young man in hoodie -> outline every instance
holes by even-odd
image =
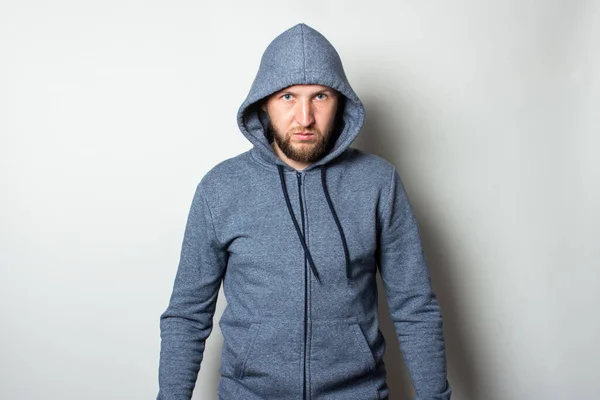
[[[219,322],[223,337],[218,394],[221,400],[292,399],[307,400],[379,400],[389,398],[384,360],[385,341],[379,328],[376,271],[380,272],[392,319],[418,400],[448,400],[452,394],[447,379],[441,312],[432,287],[414,214],[396,167],[381,158],[350,147],[362,127],[365,114],[363,106],[347,80],[338,53],[323,35],[303,23],[296,25],[275,38],[266,49],[255,80],[238,113],[238,126],[254,148],[215,166],[201,179],[192,202],[169,306],[160,317],[161,345],[158,400],[190,400],[208,336],[211,332],[217,296],[221,283],[228,303]]]

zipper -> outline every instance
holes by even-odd
[[[307,400],[308,397],[306,388],[307,384],[306,374],[307,358],[307,324],[308,302],[308,277],[309,279],[306,253],[304,259],[304,304],[303,327],[304,331],[303,340],[304,341],[303,352],[303,400]],[[298,187],[299,201],[302,226],[302,232],[304,239],[306,239],[304,213],[302,197],[302,173],[296,172]]]

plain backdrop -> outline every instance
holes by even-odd
[[[159,321],[171,294],[186,219],[196,183],[217,163],[251,148],[236,125],[236,111],[248,92],[264,49],[277,34],[302,21],[323,33],[340,52],[348,78],[367,108],[367,124],[353,146],[383,156],[398,167],[417,215],[434,284],[444,313],[449,375],[456,400],[594,400],[600,398],[600,293],[599,251],[600,203],[600,2],[564,0],[346,1],[54,1],[4,0],[0,2],[0,394],[1,400],[152,399],[158,391]],[[222,339],[217,322],[226,300],[221,296],[193,399],[215,400]],[[382,329],[388,341],[387,359],[392,400],[409,400],[412,390],[383,300],[381,305]]]

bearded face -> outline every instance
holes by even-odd
[[[273,148],[277,155],[288,164],[296,168],[302,169],[320,159],[328,152],[336,115],[339,94],[334,90],[328,87],[320,85],[293,85],[269,96],[262,107],[269,114],[269,128],[273,136]]]

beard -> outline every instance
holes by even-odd
[[[323,157],[328,151],[330,142],[331,132],[324,134],[316,128],[309,129],[303,128],[298,128],[283,132],[272,125],[269,120],[269,129],[274,141],[285,156],[294,161],[312,163],[317,161]],[[310,140],[299,142],[291,142],[295,133],[303,132],[304,131],[314,133]]]

